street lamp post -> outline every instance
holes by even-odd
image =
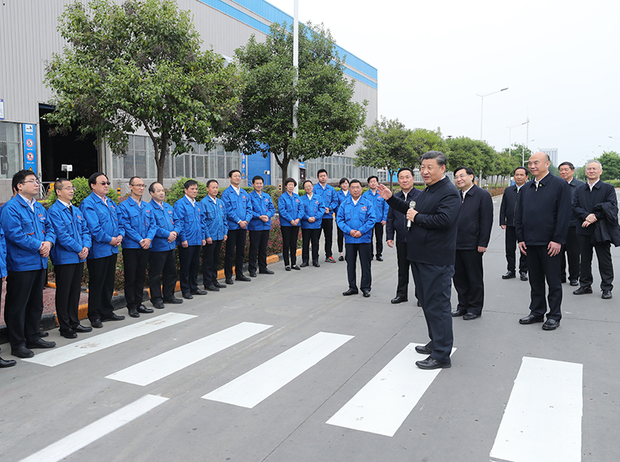
[[[512,129],[526,124],[527,122],[527,121],[513,126],[507,126],[507,127],[509,130],[509,156],[511,156],[511,131]]]
[[[477,96],[481,97],[481,120],[480,137],[481,142],[483,139],[483,105],[484,97],[492,95],[509,89],[507,87],[490,93],[484,94],[477,94]]]

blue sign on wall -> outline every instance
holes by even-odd
[[[37,171],[37,150],[36,141],[35,124],[23,124],[23,135],[24,157],[24,168],[28,170],[32,170],[36,175]]]

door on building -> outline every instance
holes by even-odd
[[[248,181],[248,185],[251,185],[252,177],[259,175],[264,178],[264,185],[271,185],[271,172],[270,157],[265,158],[261,154],[257,153],[255,154],[246,156],[247,161]]]

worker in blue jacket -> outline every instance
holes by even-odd
[[[379,183],[378,177],[373,175],[368,178],[367,182],[370,189],[363,195],[372,201],[376,222],[373,228],[373,232],[376,248],[374,255],[377,261],[383,261],[382,255],[383,249],[383,233],[384,227],[387,221],[387,216],[389,208],[386,202],[377,191],[377,187]],[[371,238],[371,260],[372,258],[372,240]]]
[[[210,179],[207,183],[207,187],[208,195],[202,199],[201,203],[205,216],[205,234],[206,244],[203,249],[203,281],[205,289],[211,291],[218,291],[228,286],[218,282],[217,277],[222,243],[226,241],[228,237],[228,227],[224,203],[217,196],[219,189],[219,183],[214,179]]]
[[[118,225],[118,214],[117,205],[107,197],[110,187],[110,182],[105,174],[98,172],[89,176],[89,185],[92,191],[81,203],[80,208],[87,222],[92,242],[87,261],[89,277],[88,317],[93,328],[102,328],[102,321],[118,321],[123,320],[124,316],[114,314],[111,300],[113,296],[118,249],[125,235]]]
[[[294,191],[297,184],[296,180],[290,177],[285,180],[284,185],[285,190],[280,196],[278,200],[278,209],[283,245],[283,259],[286,271],[291,271],[291,269],[299,270],[301,268],[296,265],[297,239],[299,235],[300,223],[303,216],[303,207],[299,196]]]
[[[48,257],[56,239],[55,233],[50,223],[45,208],[35,200],[39,190],[39,184],[33,170],[22,170],[13,175],[12,188],[18,193],[2,207],[1,223],[5,234],[7,253],[7,287],[4,316],[13,355],[22,358],[29,358],[35,355],[30,349],[39,348],[51,348],[55,346],[55,342],[47,342],[40,338],[40,322],[43,309],[43,295]]]
[[[54,184],[54,190],[58,199],[48,210],[49,219],[56,235],[56,244],[52,249],[50,255],[54,268],[56,283],[55,301],[57,318],[59,323],[60,335],[68,339],[76,338],[78,333],[92,332],[92,328],[80,325],[78,314],[84,263],[88,255],[91,244],[91,238],[86,221],[80,209],[71,204],[75,190],[71,182],[67,179],[58,179]]]
[[[233,262],[235,267],[236,281],[250,282],[252,280],[242,273],[246,239],[246,233],[249,223],[252,218],[252,204],[248,193],[240,187],[241,179],[241,174],[239,170],[231,170],[229,173],[230,186],[222,193],[221,198],[225,206],[228,226],[228,238],[226,242],[225,270],[226,284],[230,285],[234,283],[232,278],[233,270]]]
[[[179,304],[184,300],[174,297],[177,278],[176,263],[176,240],[179,234],[178,227],[174,221],[174,211],[172,206],[165,202],[165,189],[162,184],[155,182],[149,186],[149,192],[151,196],[151,200],[148,205],[150,207],[156,230],[154,235],[149,254],[149,285],[151,302],[155,308],[164,309],[164,303]]]
[[[249,273],[251,277],[256,277],[257,271],[261,274],[273,274],[273,271],[269,270],[267,266],[267,249],[271,227],[271,220],[275,213],[275,207],[269,194],[263,192],[264,180],[261,176],[257,175],[252,180],[252,185],[254,189],[249,195],[252,207],[252,217],[248,225],[250,241],[249,256]]]
[[[325,262],[332,263],[337,263],[332,254],[333,230],[333,218],[334,210],[337,206],[336,191],[331,185],[327,184],[328,178],[328,172],[324,169],[318,169],[317,176],[319,181],[314,187],[314,193],[322,197],[323,202],[326,208],[326,211],[323,216],[321,224],[321,228],[324,232],[325,244],[325,253],[326,255]]]
[[[300,197],[304,212],[301,220],[302,242],[302,262],[301,267],[305,267],[309,266],[309,248],[311,242],[312,244],[312,265],[319,268],[319,242],[321,231],[321,226],[322,218],[325,212],[325,206],[321,196],[313,193],[313,185],[311,180],[304,180],[303,187],[306,194]]]
[[[193,295],[207,295],[206,291],[199,289],[197,279],[200,263],[200,251],[201,245],[206,245],[205,234],[204,213],[201,206],[196,200],[198,193],[198,183],[194,180],[187,180],[184,185],[185,193],[184,197],[176,201],[173,208],[174,212],[174,222],[179,231],[177,242],[179,251],[180,269],[180,283],[183,299],[193,299]]]
[[[340,204],[342,204],[349,194],[349,183],[348,179],[343,177],[339,182],[340,189],[336,192],[336,206],[333,212],[337,215],[338,208]],[[344,234],[341,229],[337,225],[337,243],[339,254],[338,261],[344,261]]]
[[[123,254],[125,282],[124,288],[129,316],[136,318],[142,313],[153,313],[153,309],[147,307],[142,304],[147,268],[152,241],[156,233],[156,228],[152,210],[142,199],[146,186],[144,182],[140,177],[134,176],[129,180],[130,196],[119,205],[119,228],[124,231],[125,237],[122,250]]]
[[[6,260],[6,244],[5,240],[4,231],[0,225],[0,294],[2,290],[2,286],[3,282],[7,275]],[[17,362],[14,360],[5,360],[0,357],[0,368],[5,368],[14,366]]]
[[[372,278],[371,273],[372,250],[371,243],[372,231],[376,221],[372,200],[362,196],[363,189],[360,180],[352,180],[349,187],[350,195],[339,207],[337,218],[337,224],[343,231],[345,235],[345,242],[348,280],[350,288],[342,294],[346,296],[353,295],[358,293],[356,278],[356,262],[358,253],[362,272],[360,287],[364,297],[370,296]]]

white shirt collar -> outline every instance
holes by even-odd
[[[34,212],[34,205],[36,201],[34,198],[30,199],[28,199],[20,193],[19,194],[22,198],[30,207]]]
[[[189,197],[190,196],[185,195],[185,196],[190,203],[194,206],[195,206],[196,201],[194,201],[196,200]]]
[[[60,202],[68,208],[72,206],[72,204],[70,203],[68,203],[60,199],[57,200]]]
[[[592,191],[594,186],[600,181],[600,177],[597,181],[592,184],[591,185],[588,181],[588,185],[591,192]]]
[[[235,191],[237,194],[238,196],[240,193],[240,187],[236,187],[233,185],[230,186],[235,190]]]

